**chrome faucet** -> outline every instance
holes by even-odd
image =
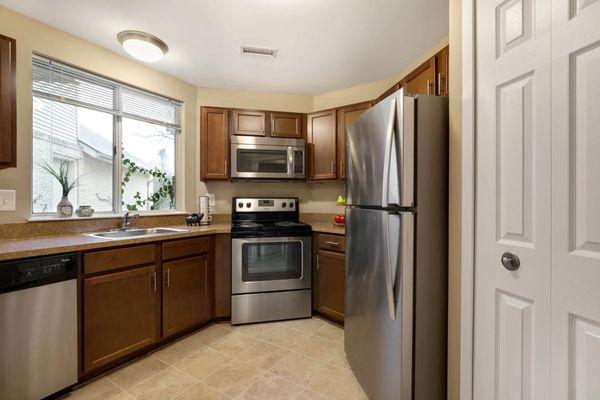
[[[130,212],[126,212],[122,218],[121,221],[121,225],[120,230],[125,230],[129,229],[130,226],[133,221],[139,217],[139,214],[130,214]]]

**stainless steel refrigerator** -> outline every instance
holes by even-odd
[[[410,95],[401,89],[377,104],[354,122],[346,131],[347,176],[346,181],[346,238],[345,347],[347,358],[356,377],[371,400],[441,400],[446,398],[447,316],[448,100],[444,97]]]

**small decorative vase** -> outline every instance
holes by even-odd
[[[57,207],[57,211],[59,215],[59,217],[63,218],[72,217],[73,213],[73,206],[71,202],[69,200],[67,196],[63,196],[61,200],[58,204]]]
[[[82,205],[75,211],[78,217],[91,217],[94,212],[94,208],[93,210],[90,205]]]

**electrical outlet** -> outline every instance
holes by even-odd
[[[15,211],[16,205],[16,190],[0,190],[0,211]]]

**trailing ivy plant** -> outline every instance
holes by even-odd
[[[126,186],[133,174],[138,173],[153,177],[155,182],[159,185],[157,190],[148,197],[142,199],[142,194],[137,190],[133,197],[135,202],[132,204],[125,204],[124,200],[121,204],[125,205],[128,211],[136,211],[140,208],[145,207],[148,202],[152,203],[149,209],[153,210],[160,205],[162,201],[169,200],[169,207],[173,208],[174,204],[175,190],[175,176],[169,177],[167,174],[156,167],[152,169],[147,169],[139,166],[134,162],[127,158],[122,158],[122,164],[126,169],[121,186],[121,193],[124,194]]]

